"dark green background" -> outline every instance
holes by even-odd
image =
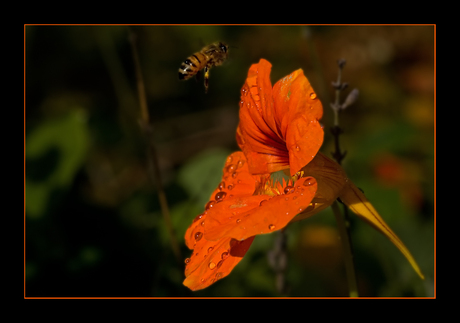
[[[140,116],[132,52],[128,38],[129,30],[135,33],[154,132],[152,139],[158,150],[162,178],[183,260],[192,253],[184,245],[183,235],[194,217],[201,212],[212,191],[219,183],[225,157],[236,149],[235,132],[238,121],[239,95],[250,65],[264,58],[272,63],[272,83],[301,67],[323,103],[325,138],[321,151],[329,156],[334,147],[329,130],[334,120],[329,104],[335,99],[331,83],[337,76],[337,58],[347,59],[342,80],[350,84],[344,95],[356,87],[360,92],[359,100],[340,115],[340,123],[345,132],[341,138],[342,149],[349,151],[342,164],[349,176],[364,192],[382,216],[410,249],[427,278],[421,281],[396,247],[369,226],[353,217],[351,228],[360,296],[434,296],[434,26],[25,26],[25,200],[25,297],[91,296],[112,297],[277,296],[274,271],[269,265],[267,255],[273,248],[276,234],[258,236],[245,257],[229,276],[205,290],[192,293],[182,285],[184,264],[176,262],[161,213],[155,186],[149,181],[144,141],[138,122]],[[329,208],[310,219],[292,224],[286,230],[288,238],[288,268],[285,276],[289,289],[288,296],[347,296],[347,286],[334,218]],[[203,80],[180,82],[176,73],[182,61],[205,45],[218,40],[230,44],[230,59],[222,66],[211,69],[209,93],[204,95]]]

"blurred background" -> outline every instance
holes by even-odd
[[[360,187],[382,216],[414,255],[426,277],[422,282],[394,245],[365,223],[351,216],[351,231],[360,296],[434,297],[434,143],[434,26],[25,26],[25,297],[173,297],[278,296],[275,273],[267,258],[275,245],[276,233],[257,237],[245,257],[229,276],[204,290],[192,292],[182,285],[185,258],[191,254],[183,239],[186,228],[199,213],[220,181],[226,156],[237,149],[235,131],[238,123],[239,95],[250,65],[264,58],[272,63],[271,83],[302,67],[323,104],[325,137],[322,152],[330,156],[334,148],[329,130],[333,123],[333,115],[329,105],[335,99],[331,82],[337,79],[337,59],[346,59],[342,80],[350,84],[343,97],[355,87],[361,92],[358,101],[340,115],[342,149],[348,151],[342,165],[351,179]],[[287,226],[287,269],[285,275],[288,296],[321,297],[348,296],[347,284],[334,216],[329,208],[309,219]],[[180,246],[181,260],[176,259],[160,208],[157,186],[149,179],[145,139],[139,126],[140,111],[132,49],[129,40],[129,33],[135,34],[153,130],[152,141],[156,147],[163,185],[170,210],[174,232]],[[204,93],[203,80],[178,81],[178,68],[187,57],[213,41],[224,41],[230,45],[230,58],[223,66],[211,68],[208,94]]]

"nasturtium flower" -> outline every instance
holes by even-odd
[[[271,64],[262,58],[259,63],[251,66],[241,92],[239,123],[236,135],[237,142],[242,151],[232,153],[226,161],[221,182],[211,195],[203,213],[197,216],[187,230],[185,236],[186,245],[193,250],[191,257],[186,259],[184,284],[192,290],[200,290],[227,276],[247,252],[256,235],[269,233],[282,229],[289,223],[310,217],[329,206],[339,198],[359,217],[367,222],[393,242],[408,260],[419,276],[424,277],[409,251],[384,221],[365,196],[349,179],[340,165],[319,152],[324,134],[319,121],[322,116],[322,105],[308,80],[300,69],[283,78],[272,87],[270,80]],[[287,178],[276,176],[279,172],[285,173]]]

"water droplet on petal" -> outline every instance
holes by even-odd
[[[220,202],[226,197],[227,193],[222,191],[223,192],[220,192],[216,193],[215,198],[216,201],[219,202]]]
[[[222,260],[223,260],[227,258],[229,253],[227,252],[223,252],[221,256]]]
[[[210,253],[213,249],[213,247],[209,247],[208,249],[208,253]]]
[[[232,172],[232,178],[236,178],[238,174],[239,173],[234,172],[233,174]]]
[[[241,221],[241,219],[237,219],[236,222],[236,223],[240,223]]]
[[[316,99],[317,96],[316,93],[312,92],[310,95],[311,100],[312,99]]]
[[[190,258],[186,258],[185,261],[186,265],[187,264],[190,262]]]
[[[201,282],[205,282],[205,279],[203,278],[202,277]]]
[[[243,167],[244,163],[244,160],[239,160],[237,164],[238,169],[239,168]]]
[[[228,187],[228,190],[232,190],[233,189],[233,185],[229,184],[231,185],[228,185],[227,189]]]
[[[220,184],[219,182],[218,188],[221,192],[224,188],[225,190],[225,183],[223,180]]]
[[[284,189],[284,194],[290,194],[294,192],[295,190],[293,186],[286,186]]]
[[[203,220],[201,223],[201,226],[204,226],[205,224],[205,222]]]
[[[275,229],[275,225],[271,224],[270,224],[268,228],[270,229],[268,230],[274,230]]]
[[[194,218],[193,222],[195,222],[202,218],[203,216],[203,214],[200,214]]]
[[[229,156],[227,159],[227,163],[228,163],[232,162],[232,158],[233,160],[232,156]]]
[[[212,200],[208,202],[205,207],[205,210],[209,210],[211,208],[215,206],[216,202],[217,201]]]
[[[236,170],[236,169],[235,165],[232,164],[227,167],[227,172],[232,173]]]
[[[223,264],[223,260],[220,260],[217,264],[217,268],[219,269],[222,265]],[[217,279],[217,276],[216,277]]]
[[[203,235],[203,233],[201,232],[197,232],[195,235],[195,240],[197,241],[201,240],[201,239]]]
[[[295,146],[295,149],[298,153],[300,151],[300,147],[299,146]]]
[[[208,266],[211,270],[215,268],[216,266],[216,264],[212,262],[210,262]]]
[[[306,186],[310,186],[315,184],[316,183],[316,179],[312,177],[308,177],[304,182],[303,185]]]
[[[266,205],[267,200],[262,200],[259,205],[260,206],[264,205],[265,203]]]

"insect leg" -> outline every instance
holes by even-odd
[[[210,69],[206,66],[204,69],[205,73],[204,80],[205,89],[205,93],[207,93],[208,89],[209,77],[209,71]]]

